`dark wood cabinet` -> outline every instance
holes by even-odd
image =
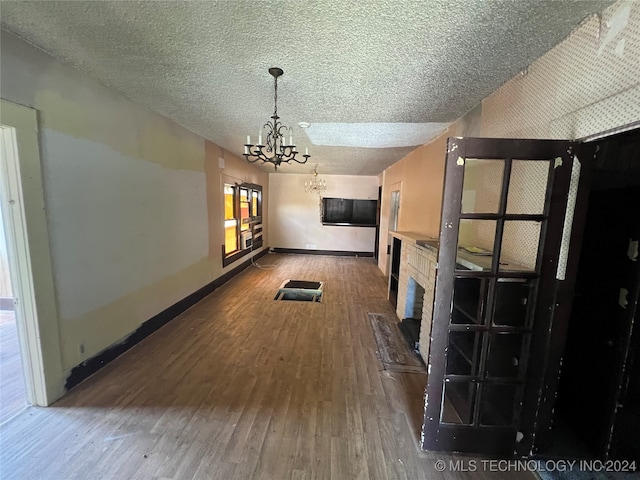
[[[399,238],[393,237],[391,245],[391,261],[388,292],[388,298],[394,308],[397,306],[399,282],[399,278],[401,258],[402,242]]]

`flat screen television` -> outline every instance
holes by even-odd
[[[355,226],[366,227],[375,227],[377,224],[377,200],[349,199],[324,197],[322,200],[322,209],[321,220],[323,225]]]

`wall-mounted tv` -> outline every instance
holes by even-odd
[[[322,207],[321,220],[323,225],[355,226],[364,227],[375,227],[377,224],[377,200],[333,198],[324,197],[322,200]]]

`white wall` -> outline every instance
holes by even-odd
[[[281,248],[361,252],[374,252],[375,228],[369,227],[323,226],[320,219],[320,199],[318,195],[305,192],[303,183],[311,177],[311,171],[309,175],[272,173],[269,180],[269,247]],[[319,175],[319,178],[327,181],[327,189],[322,195],[326,197],[364,199],[376,200],[378,195],[378,178],[374,176]]]
[[[40,115],[40,145],[47,218],[60,325],[64,367],[69,368],[129,334],[143,322],[208,282],[207,268],[208,240],[206,228],[185,229],[185,225],[206,224],[207,215],[204,164],[205,141],[36,49],[3,31],[2,42],[2,98],[36,108]],[[124,297],[197,265],[195,274],[177,281],[172,293],[138,310],[135,301],[129,301],[129,313],[111,319],[107,307]],[[169,243],[163,235],[177,239]]]
[[[59,300],[59,313],[64,318],[75,318],[115,301],[127,294],[175,274],[207,257],[208,253],[207,213],[205,196],[206,184],[204,172],[173,169],[121,153],[106,145],[47,129],[42,137],[46,159],[44,171],[56,284]],[[179,298],[169,298],[174,304]]]
[[[121,341],[152,317],[210,282],[249,257],[222,269],[223,213],[222,174],[262,184],[268,192],[268,175],[182,127],[138,104],[2,30],[1,93],[3,99],[36,109],[39,118],[38,133],[46,216],[57,307],[56,337],[60,340],[60,352],[64,373],[108,347]],[[1,120],[11,121],[3,111]],[[225,158],[223,169],[219,158]]]

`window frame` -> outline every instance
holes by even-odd
[[[239,224],[238,211],[236,207],[236,201],[238,186],[234,184],[224,183],[223,189],[223,193],[224,215],[223,213],[224,234],[223,255],[225,256],[233,254],[239,250],[239,235],[238,228]],[[235,226],[235,249],[233,250],[227,251],[227,228]],[[233,198],[231,207],[232,209],[232,215],[228,217],[227,206],[227,188],[232,189]]]
[[[261,185],[246,182],[231,184],[225,182],[223,188],[223,198],[225,202],[224,225],[224,242],[222,245],[222,258],[223,268],[248,254],[252,251],[262,247],[263,243],[262,236],[257,234],[263,232],[262,223],[262,209],[263,189]],[[228,252],[226,250],[226,223],[231,220],[235,221],[236,229],[236,250]],[[234,214],[233,218],[227,219],[225,191],[228,186],[234,188],[234,198],[233,202]],[[251,231],[253,240],[251,248],[242,249],[241,232]],[[246,203],[248,216],[243,216],[242,209],[242,204]],[[247,200],[243,202],[242,196],[245,191]],[[253,200],[255,195],[256,201],[254,206]]]

